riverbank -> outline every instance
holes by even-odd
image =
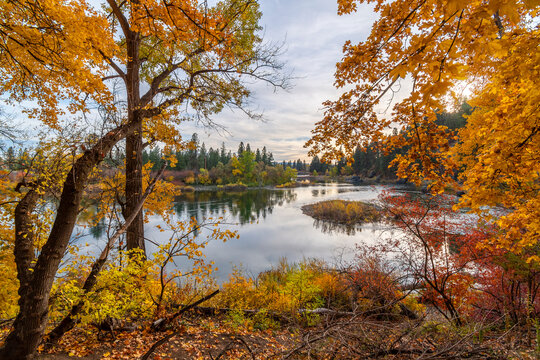
[[[279,185],[265,185],[249,186],[242,184],[210,185],[202,185],[198,184],[186,185],[180,185],[180,188],[188,192],[197,191],[235,191],[258,190],[268,190],[316,186],[323,184],[346,184],[358,186],[396,185],[413,190],[422,190],[412,184],[397,180],[383,180],[377,181],[373,179],[356,179],[353,177],[344,177],[332,178],[328,176],[305,176],[298,179],[299,181],[292,182]]]
[[[384,270],[378,258],[363,258],[354,268],[344,269],[330,268],[326,263],[314,260],[296,264],[283,262],[253,279],[238,271],[220,288],[220,292],[211,294],[211,287],[196,290],[192,287],[178,288],[177,301],[208,299],[193,308],[172,301],[164,306],[165,311],[146,318],[123,318],[106,326],[82,322],[46,354],[39,354],[38,359],[60,360],[69,359],[90,360],[144,359],[301,359],[308,358],[329,359],[459,359],[535,359],[537,354],[524,327],[514,326],[509,329],[502,323],[490,321],[471,321],[462,326],[454,326],[421,303],[419,295],[400,288],[398,278],[390,269]],[[160,329],[155,317],[165,320],[166,326]]]

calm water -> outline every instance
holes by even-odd
[[[284,258],[292,262],[299,261],[305,258],[321,258],[331,262],[339,262],[341,258],[350,259],[352,250],[359,242],[373,242],[384,232],[388,231],[387,227],[381,224],[365,224],[360,227],[346,229],[319,222],[301,212],[302,205],[333,199],[374,201],[383,187],[345,185],[335,183],[291,189],[265,189],[251,190],[240,193],[229,193],[214,191],[205,191],[186,194],[178,197],[174,207],[179,220],[195,217],[200,221],[206,218],[223,216],[226,224],[221,227],[239,231],[240,238],[226,242],[212,241],[205,250],[207,260],[213,260],[219,270],[214,274],[218,281],[226,280],[231,272],[233,265],[241,265],[250,274],[255,275],[270,268]],[[147,238],[157,243],[166,242],[170,234],[158,231],[156,227],[161,221],[157,218],[152,218],[145,228]],[[98,229],[92,229],[93,235],[98,238],[103,237]],[[180,268],[190,266],[180,260],[176,265]],[[155,250],[155,246],[149,245],[147,249],[149,253]],[[204,232],[199,236],[205,236]]]

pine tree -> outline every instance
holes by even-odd
[[[206,170],[207,166],[207,153],[206,148],[204,143],[203,143],[199,151],[198,158],[198,169],[205,168]]]
[[[318,156],[315,156],[312,160],[310,166],[309,171],[313,173],[315,171],[317,171],[319,173],[323,172],[320,161]]]
[[[273,166],[274,164],[274,158],[272,153],[270,152],[268,156],[268,165]]]
[[[220,159],[221,163],[225,164],[228,163],[226,147],[224,142],[222,142],[220,153]]]
[[[256,153],[255,160],[257,163],[261,161],[262,161],[261,153],[259,149],[260,148],[257,148]]]
[[[242,143],[241,141],[238,148],[238,152],[237,154],[239,158],[245,150],[244,145],[243,141]]]
[[[262,154],[261,156],[262,160],[265,165],[269,165],[268,156],[267,151],[265,145],[262,150]]]
[[[198,170],[198,137],[197,133],[192,134],[191,143],[191,147],[188,152],[188,168],[192,169],[193,170]]]
[[[14,170],[15,168],[15,153],[13,147],[10,146],[7,151],[6,156],[6,161],[7,165],[10,170]]]

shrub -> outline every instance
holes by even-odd
[[[336,271],[326,269],[324,262],[313,260],[306,260],[298,264],[289,264],[284,260],[275,268],[260,274],[256,281],[244,276],[240,269],[236,268],[227,283],[223,284],[222,291],[216,298],[216,306],[237,309],[246,309],[250,310],[257,309],[268,311],[289,313],[295,316],[300,315],[299,310],[305,309],[310,310],[324,306],[329,307],[345,307],[349,302],[349,296],[344,277]]]
[[[208,170],[201,168],[199,173],[198,176],[198,182],[202,185],[207,185],[211,184],[211,180],[209,176]]]
[[[247,186],[241,183],[237,183],[239,184],[228,184],[223,187],[224,190],[227,191],[245,191],[247,188]]]

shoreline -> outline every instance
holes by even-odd
[[[307,183],[296,182],[291,186],[268,185],[252,186],[248,186],[241,184],[215,185],[185,185],[181,189],[190,188],[189,192],[216,191],[235,192],[239,192],[251,190],[272,190],[291,189],[299,187],[308,187],[329,184],[336,184],[360,186],[394,185],[398,185],[408,189],[422,191],[422,188],[418,188],[413,184],[405,182],[400,179],[391,180],[387,179],[377,180],[361,178],[359,181],[350,177],[348,178],[340,177],[332,179],[321,176],[311,177],[302,177],[302,180],[310,180],[314,179],[315,181]],[[235,189],[227,189],[227,186],[233,187]],[[237,189],[241,187],[244,189]]]

